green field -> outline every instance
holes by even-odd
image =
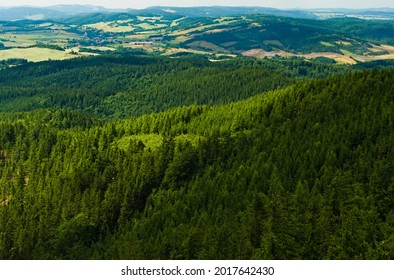
[[[176,19],[172,21],[170,25],[171,27],[175,27],[178,26],[181,21],[186,19],[186,17],[181,17],[183,18]]]
[[[64,46],[70,40],[79,38],[79,36],[73,33],[67,32],[63,30],[48,30],[44,31],[21,33],[12,33],[8,32],[6,33],[0,34],[0,40],[4,40],[3,44],[7,47],[25,47],[34,45],[38,43],[55,44],[55,45]]]
[[[2,53],[2,58],[27,58],[32,61],[39,61],[47,59],[62,59],[71,57],[59,51],[33,50],[27,51],[14,49],[39,46],[57,50],[57,47],[68,49],[88,48],[103,51],[116,51],[122,47],[152,51],[156,54],[171,54],[178,52],[190,52],[202,54],[232,54],[272,58],[278,56],[282,57],[301,56],[314,58],[321,56],[333,59],[338,63],[352,64],[358,62],[394,59],[394,28],[385,22],[363,22],[348,20],[344,22],[335,19],[328,21],[304,20],[257,15],[205,17],[193,17],[185,15],[155,15],[153,13],[148,15],[106,14],[82,17],[70,22],[33,21],[9,23],[0,23],[0,49],[8,51]],[[385,30],[386,34],[381,34],[380,30]],[[144,44],[140,41],[149,42]],[[350,28],[354,31],[349,32]]]
[[[216,45],[205,41],[194,41],[191,43],[186,45],[194,49],[198,49],[197,50],[201,49],[207,51],[212,51],[216,53],[219,52],[227,52],[227,50]]]
[[[85,26],[87,27],[101,30],[105,32],[112,32],[117,33],[126,32],[130,32],[134,30],[135,29],[131,24],[132,20],[127,20],[125,21],[105,22],[101,22],[93,24],[87,25]],[[126,24],[128,25],[123,25]]]
[[[148,22],[144,22],[144,23],[137,24],[137,26],[145,30],[150,30],[159,29],[167,27],[167,25],[165,24],[153,24]]]
[[[334,46],[334,45],[328,42],[321,41],[320,43],[324,46],[330,47]]]
[[[74,58],[79,56],[75,55],[65,52],[66,51],[61,51],[50,49],[40,48],[34,47],[32,48],[16,48],[4,50],[0,50],[0,60],[5,60],[13,58],[25,59],[32,62],[36,62],[48,60],[60,60]]]

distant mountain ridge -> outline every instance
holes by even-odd
[[[171,13],[185,16],[198,17],[216,17],[223,16],[240,15],[263,14],[279,16],[293,17],[298,18],[306,18],[313,19],[318,18],[308,11],[298,10],[283,10],[274,8],[264,7],[240,7],[212,6],[190,7],[180,7],[158,6],[150,7],[143,10],[139,10],[139,12],[149,12],[161,14],[167,14]]]
[[[29,19],[35,16],[40,16],[40,19],[47,19],[58,18],[64,16],[65,14],[61,12],[51,9],[46,8],[28,7],[14,7],[10,8],[0,8],[0,20],[5,21],[12,21],[16,20]]]
[[[102,6],[84,5],[74,5],[60,4],[62,5],[57,5],[48,7],[48,9],[53,10],[55,10],[63,13],[72,14],[88,13],[97,12],[116,12],[125,11],[122,9],[109,9]]]
[[[186,7],[156,6],[140,9],[109,9],[101,6],[85,5],[59,5],[44,7],[25,6],[15,7],[0,7],[0,21],[12,21],[26,19],[55,19],[62,18],[84,14],[99,13],[127,13],[135,15],[144,15],[148,14],[163,15],[176,15],[194,17],[213,17],[237,15],[265,14],[269,15],[310,19],[323,19],[335,17],[352,17],[386,19],[394,20],[394,9],[390,8],[362,9],[353,10],[349,9],[324,9],[304,10],[300,9],[296,10],[284,10],[266,7],[241,7],[216,6]]]
[[[104,7],[100,6],[86,5],[54,5],[56,6],[42,7],[27,6],[13,7],[0,7],[0,20],[5,21],[11,21],[27,19],[31,19],[38,15],[42,16],[38,19],[55,19],[67,17],[76,15],[81,14],[87,14],[100,12],[101,13],[111,13],[124,12],[128,10],[116,9],[108,9]]]

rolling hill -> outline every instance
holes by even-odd
[[[142,11],[108,11],[100,8],[93,13],[86,13],[96,7],[60,6],[46,10],[27,10],[19,15],[35,18],[0,21],[0,259],[109,259],[272,259],[353,259],[394,259],[394,28],[391,19],[353,18],[354,11],[266,11],[282,15],[255,14],[257,8],[198,7],[190,8],[153,7]]]
[[[389,8],[373,9],[322,9],[300,10],[295,9],[289,10],[278,9],[266,7],[245,7],[217,6],[195,7],[154,6],[143,9],[109,9],[101,6],[85,5],[54,5],[56,6],[38,7],[31,6],[21,7],[0,7],[0,20],[19,20],[40,15],[40,19],[53,19],[61,17],[66,17],[81,14],[104,13],[127,13],[137,15],[158,15],[163,16],[170,15],[194,17],[209,17],[213,18],[217,17],[226,16],[252,15],[259,14],[296,18],[313,19],[343,18],[347,17],[365,19],[394,20],[394,10]]]
[[[287,61],[258,61],[254,59],[242,58],[219,62],[211,62],[203,56],[177,58],[160,56],[151,57],[126,54],[108,55],[55,62],[28,63],[0,71],[0,112],[24,112],[39,109],[66,109],[80,111],[101,118],[122,118],[163,111],[176,107],[195,104],[204,105],[222,104],[247,98],[254,95],[288,85],[300,80],[326,77],[331,74],[342,74],[352,69],[314,62],[308,63],[301,60]]]
[[[156,7],[140,11],[119,12],[97,12],[89,14],[78,14],[61,19],[8,21],[0,22],[0,41],[1,45],[0,56],[3,60],[10,58],[28,59],[21,50],[36,47],[38,43],[43,49],[43,57],[35,56],[33,61],[52,59],[64,59],[126,49],[143,50],[151,54],[164,55],[171,55],[183,53],[191,53],[204,54],[215,60],[236,56],[275,57],[301,57],[309,60],[320,57],[335,63],[351,64],[376,60],[394,59],[394,27],[390,20],[366,20],[354,18],[333,18],[322,20],[254,14],[246,8],[244,9],[217,7],[211,9],[211,16],[198,16],[198,12],[205,13],[207,8],[190,8],[180,9],[179,13]],[[63,52],[63,54],[51,51],[53,55],[48,57],[45,53],[45,47]],[[182,11],[196,11],[195,15],[186,16]],[[232,15],[236,11],[245,15]],[[70,13],[76,9],[70,7]]]

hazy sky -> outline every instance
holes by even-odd
[[[255,0],[177,0],[141,0],[137,1],[117,0],[34,0],[0,0],[0,6],[17,6],[21,5],[38,6],[47,6],[61,4],[85,4],[98,5],[110,8],[142,8],[152,6],[210,6],[214,5],[229,6],[256,6],[282,8],[356,8],[389,7],[394,8],[394,0],[320,0],[261,0],[263,1]]]

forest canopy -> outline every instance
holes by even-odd
[[[200,57],[166,58],[123,55],[29,64],[0,71],[0,259],[389,259],[394,258],[394,115],[394,71],[387,66],[376,63],[355,68],[300,60],[261,60],[245,58],[213,63]]]

